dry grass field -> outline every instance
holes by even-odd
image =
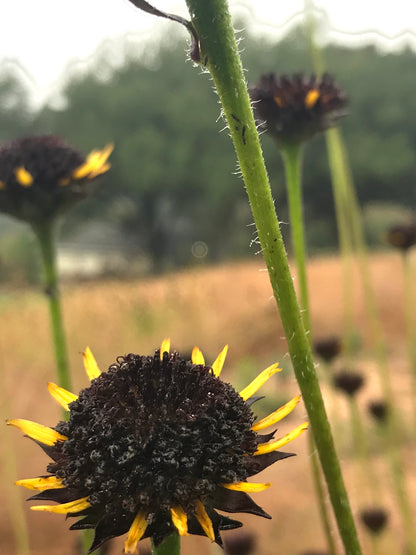
[[[249,382],[261,369],[279,359],[285,371],[277,374],[269,387],[263,390],[270,398],[268,407],[284,402],[299,392],[290,367],[284,336],[266,272],[258,258],[253,261],[191,270],[137,282],[107,281],[98,283],[66,284],[62,290],[71,366],[75,392],[88,384],[82,365],[81,353],[88,344],[104,370],[117,356],[131,352],[150,355],[164,337],[171,337],[174,348],[187,354],[195,343],[204,351],[207,361],[213,361],[226,342],[231,347],[224,372],[225,379],[241,386]],[[46,389],[47,382],[55,379],[47,307],[41,294],[35,291],[6,289],[0,292],[0,307],[3,325],[0,336],[1,390],[1,418],[27,418],[53,426],[59,417],[59,411]],[[255,496],[256,501],[274,516],[272,522],[249,515],[241,518],[247,529],[258,534],[258,555],[296,555],[308,550],[324,548],[311,479],[305,434],[286,449],[298,455],[280,462],[264,472],[261,481],[273,481],[273,487]],[[415,443],[411,436],[412,420],[409,373],[405,355],[401,263],[397,254],[378,254],[371,257],[371,271],[384,331],[396,397],[401,407],[408,430],[403,432],[403,451],[407,463],[408,483],[414,503],[416,490]],[[358,273],[355,280],[354,314],[362,344],[357,356],[357,365],[366,376],[366,388],[358,395],[374,454],[374,461],[384,504],[390,512],[391,527],[379,540],[379,555],[403,554],[403,538],[381,445],[375,426],[364,413],[367,400],[379,396],[380,388]],[[0,448],[4,468],[0,476],[2,497],[0,508],[0,554],[17,554],[11,516],[14,506],[27,497],[27,492],[11,485],[14,479],[43,475],[47,458],[36,445],[17,431],[3,426]],[[315,258],[308,267],[314,337],[342,333],[342,281],[340,260],[335,257]],[[31,512],[25,502],[24,507],[30,531],[31,555],[75,555],[76,532],[69,532],[63,516]],[[334,416],[336,440],[338,445],[354,511],[361,508],[363,486],[352,444],[345,401],[324,386],[329,413]],[[219,553],[206,539],[188,537],[183,540],[183,553],[205,555]],[[300,404],[292,415],[281,423],[279,433],[284,433],[306,419],[304,407]],[[121,553],[122,539],[112,542],[111,554]],[[361,527],[365,553],[372,553],[372,547]],[[13,452],[17,460],[13,468]]]

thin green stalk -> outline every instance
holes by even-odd
[[[412,385],[412,392],[414,416],[414,423],[416,423],[416,327],[415,308],[416,304],[414,292],[414,284],[415,282],[412,270],[412,262],[409,249],[402,253],[404,284],[404,308],[406,328],[406,339],[409,365]]]
[[[189,11],[200,41],[201,59],[210,72],[215,84],[229,128],[241,169],[271,282],[282,320],[295,373],[310,421],[341,537],[348,555],[359,555],[361,551],[350,506],[315,370],[309,339],[304,329],[281,234],[258,136],[227,4],[226,0],[187,0]]]
[[[177,533],[173,533],[164,540],[159,546],[155,546],[152,540],[151,541],[152,555],[180,555],[180,537]]]
[[[286,176],[286,183],[289,205],[289,214],[292,242],[296,263],[299,286],[300,307],[302,312],[304,327],[311,342],[311,324],[306,267],[305,241],[301,179],[302,147],[298,144],[292,144],[283,146],[282,153]],[[309,437],[309,452],[312,470],[312,474],[320,515],[330,555],[335,555],[336,551],[330,524],[330,519],[325,500],[325,493],[322,481],[320,465],[312,432]]]
[[[52,222],[44,225],[34,227],[34,231],[39,241],[42,257],[44,276],[45,292],[49,302],[49,306],[52,336],[55,354],[58,382],[60,386],[66,389],[71,389],[71,380],[69,370],[66,340],[58,282],[58,277],[56,259],[55,234],[55,228]]]
[[[295,144],[283,146],[282,153],[286,176],[291,234],[297,269],[299,288],[300,305],[305,329],[311,339],[311,325],[307,279],[306,270],[303,207],[301,180],[302,148],[301,145]]]

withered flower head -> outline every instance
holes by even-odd
[[[347,369],[346,370],[342,370],[337,373],[334,378],[334,383],[335,387],[350,396],[354,396],[362,387],[364,383],[364,379],[362,375],[358,372]]]
[[[406,251],[415,245],[416,245],[416,223],[412,223],[408,224],[403,224],[394,226],[389,229],[387,233],[386,238],[389,244],[401,250]]]
[[[388,407],[387,403],[383,400],[375,400],[368,403],[368,409],[370,413],[377,421],[381,423],[385,421],[388,415]]]
[[[377,507],[372,507],[361,511],[360,516],[361,521],[365,525],[368,530],[374,534],[378,534],[384,529],[387,524],[388,520],[388,514],[383,508]]]
[[[68,146],[62,138],[55,136],[34,136],[14,140],[0,146],[0,210],[17,218],[36,226],[52,220],[89,194],[87,184],[110,168],[108,159],[113,147],[109,145],[101,151],[95,149],[86,158],[79,152]]]
[[[270,483],[251,483],[246,480],[277,461],[291,455],[277,450],[301,434],[308,426],[304,423],[279,439],[273,439],[275,431],[262,435],[258,432],[273,425],[290,413],[300,399],[296,397],[267,417],[257,422],[251,408],[256,391],[281,368],[274,364],[259,374],[255,380],[239,393],[230,385],[219,378],[227,352],[226,346],[211,366],[207,366],[200,350],[195,347],[190,361],[182,359],[177,352],[170,352],[170,342],[166,339],[154,356],[129,355],[120,357],[102,374],[89,348],[84,352],[84,364],[92,384],[76,395],[54,384],[49,384],[49,392],[69,413],[69,420],[51,428],[26,420],[15,419],[7,421],[38,443],[53,460],[47,467],[48,476],[20,480],[16,483],[38,492],[30,499],[56,501],[57,505],[37,505],[30,508],[81,518],[70,529],[95,528],[95,537],[89,553],[111,538],[127,533],[124,549],[125,553],[135,553],[137,544],[142,538],[151,537],[157,547],[171,533],[203,535],[222,546],[220,531],[240,527],[241,523],[217,513],[217,509],[230,513],[245,512],[269,518],[271,517],[247,495],[269,488]]]
[[[325,337],[326,338],[317,339],[314,343],[314,349],[317,354],[324,360],[329,363],[341,353],[342,343],[339,337],[335,336]]]
[[[281,146],[289,144],[298,144],[309,139],[316,134],[332,126],[338,118],[347,114],[346,107],[347,102],[345,93],[337,86],[330,74],[324,74],[320,79],[314,75],[306,77],[301,74],[296,74],[291,77],[284,75],[277,77],[272,73],[261,77],[258,83],[250,88],[250,95],[253,102],[253,109],[261,130],[265,130],[274,137]]]

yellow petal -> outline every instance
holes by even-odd
[[[108,144],[102,151],[94,150],[88,155],[84,163],[74,170],[72,174],[73,179],[79,180],[85,178],[89,178],[91,179],[108,170],[111,165],[106,162],[114,147],[114,144]]]
[[[279,107],[282,108],[283,108],[285,104],[283,100],[283,99],[279,98],[281,97],[276,96],[275,95],[274,100]]]
[[[85,497],[80,499],[66,503],[57,505],[39,505],[30,507],[31,510],[38,511],[50,512],[58,514],[76,513],[88,508],[92,505],[87,501],[88,497]]]
[[[145,511],[140,511],[136,516],[129,530],[127,538],[124,545],[124,553],[128,554],[132,554],[136,553],[137,544],[143,536],[147,528],[146,515]]]
[[[287,403],[266,417],[254,424],[251,429],[254,431],[259,431],[273,425],[281,420],[285,417],[295,408],[299,401],[301,396],[300,395],[295,397]]]
[[[319,90],[315,89],[311,89],[306,95],[304,103],[306,108],[309,109],[313,107],[316,103],[320,96]]]
[[[222,483],[222,487],[230,490],[251,493],[255,493],[263,491],[273,485],[270,483],[257,483],[239,482],[235,482],[237,483],[223,484]]]
[[[208,515],[204,506],[201,501],[197,500],[196,504],[197,508],[195,515],[197,519],[203,530],[209,539],[213,542],[215,541],[215,535],[211,519]]]
[[[83,360],[85,369],[89,379],[91,381],[101,375],[101,372],[95,359],[88,345],[83,353]]]
[[[67,437],[50,428],[45,426],[28,420],[22,419],[16,419],[12,420],[7,420],[6,423],[19,429],[26,435],[32,439],[46,445],[52,446],[58,441],[64,441],[68,439]]]
[[[203,355],[199,348],[195,346],[192,351],[191,360],[193,364],[198,365],[205,365],[205,360]]]
[[[24,186],[25,187],[30,187],[33,183],[33,177],[23,166],[19,166],[21,167],[16,168],[15,173],[16,178],[20,185]]]
[[[240,392],[240,396],[243,398],[244,402],[257,392],[260,387],[273,375],[278,372],[282,370],[278,365],[278,363],[274,363],[274,364],[270,366],[264,370],[244,389]]]
[[[69,411],[68,405],[72,402],[78,399],[78,396],[67,390],[49,381],[48,386],[48,390],[51,396],[67,411]]]
[[[0,190],[4,190],[6,189],[6,185],[5,182],[4,182],[0,180]]]
[[[304,423],[299,426],[284,436],[280,439],[269,443],[260,444],[257,450],[253,455],[259,455],[269,453],[279,449],[295,439],[305,431],[308,427],[308,423]]]
[[[179,535],[184,536],[182,535],[187,535],[188,531],[187,520],[187,515],[180,506],[170,508],[172,521],[175,527],[177,528]]]
[[[170,338],[165,338],[162,342],[160,350],[160,360],[163,360],[163,353],[166,352],[169,354],[170,352]]]
[[[47,477],[41,477],[30,479],[24,479],[16,481],[15,485],[26,487],[28,489],[33,490],[42,491],[50,489],[60,489],[65,487],[63,484],[61,479],[54,476]]]
[[[222,370],[226,357],[228,350],[228,345],[226,345],[220,353],[214,362],[212,366],[213,372],[216,377],[220,377],[219,376]]]

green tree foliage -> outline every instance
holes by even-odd
[[[80,206],[68,221],[75,227],[86,217],[103,220],[122,229],[131,243],[150,257],[155,270],[190,263],[193,242],[203,241],[208,245],[209,261],[248,254],[252,237],[251,218],[232,148],[215,95],[207,82],[208,77],[186,60],[183,36],[166,37],[146,55],[137,56],[123,41],[112,44],[114,51],[127,53],[122,64],[113,66],[101,55],[87,71],[69,78],[62,92],[64,103],[61,109],[46,107],[36,115],[27,131],[41,133],[57,133],[85,152],[110,142],[115,144],[111,172],[102,178],[96,198]],[[329,70],[350,97],[350,115],[341,122],[347,143],[360,199],[363,203],[389,202],[415,208],[416,94],[415,54],[409,50],[393,54],[382,54],[373,47],[354,49],[331,45],[325,51]],[[313,249],[336,245],[332,198],[324,140],[320,136],[305,148],[304,174],[305,208],[309,244]],[[279,44],[247,36],[240,42],[248,82],[255,82],[261,74],[269,72],[282,73],[311,72],[311,64],[306,41],[299,30],[294,30]],[[263,135],[262,140],[275,198],[281,219],[285,220],[286,205],[281,158],[269,136]],[[13,107],[4,99],[0,80],[0,100],[9,121],[21,122],[16,112],[25,113],[26,97],[16,81],[5,79],[19,102]],[[22,131],[18,123],[15,128],[3,127],[1,135],[6,140]]]

